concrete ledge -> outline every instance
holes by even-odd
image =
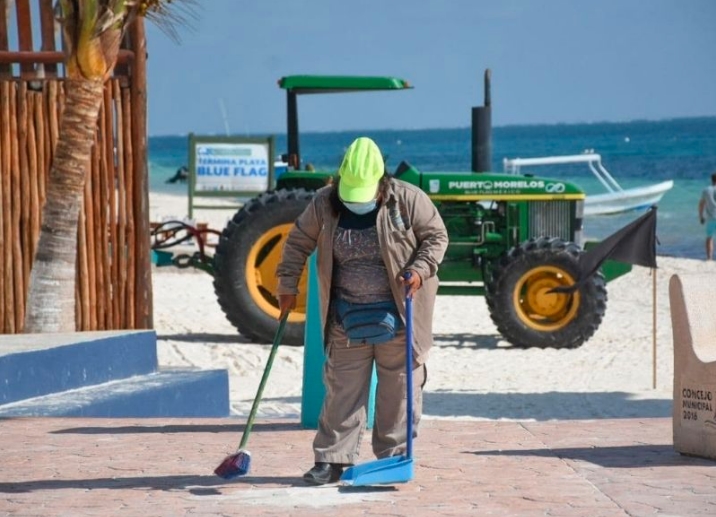
[[[227,370],[216,370],[172,369],[126,379],[34,398],[0,406],[0,417],[38,416],[109,417],[118,418],[183,417],[226,417],[230,415],[228,374]]]
[[[153,331],[120,331],[84,332],[61,334],[25,334],[0,336],[0,405],[57,392],[93,385],[137,375],[149,374],[157,369],[156,335]]]

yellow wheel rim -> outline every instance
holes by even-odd
[[[540,266],[530,270],[523,275],[516,284],[513,293],[513,303],[519,319],[530,328],[540,331],[555,331],[561,329],[567,325],[576,317],[580,302],[580,292],[568,293],[549,293],[550,290],[557,287],[574,285],[575,281],[571,275],[561,268],[552,266]]]
[[[284,243],[294,223],[290,223],[273,227],[259,237],[249,251],[246,267],[246,282],[249,293],[256,304],[260,309],[270,316],[278,319],[280,312],[278,306],[278,301],[275,296],[277,284],[276,270],[281,258],[281,254]],[[305,268],[300,279],[298,288],[301,293],[298,297],[296,310],[289,315],[288,321],[292,323],[300,323],[305,321],[306,301],[307,272]]]

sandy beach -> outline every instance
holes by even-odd
[[[668,296],[668,285],[671,275],[689,272],[716,273],[716,262],[659,256],[656,274],[656,302],[654,307],[654,275],[649,268],[635,267],[631,273],[609,283],[606,315],[598,331],[586,344],[575,350],[515,349],[500,337],[489,317],[484,297],[438,296],[434,324],[435,344],[429,360],[424,409],[425,418],[496,420],[536,420],[647,417],[668,417],[671,413],[673,370],[672,330]],[[153,270],[155,328],[158,336],[159,360],[161,366],[195,366],[203,368],[225,368],[229,370],[232,414],[242,418],[248,414],[271,346],[249,343],[227,321],[216,300],[210,274],[196,270],[161,267]],[[303,368],[303,348],[283,346],[279,349],[259,411],[260,418],[299,417]],[[152,193],[149,198],[152,221],[173,217],[184,218],[187,213],[186,196]],[[198,210],[193,219],[208,223],[209,228],[221,230],[234,210]]]

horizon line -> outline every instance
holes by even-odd
[[[496,125],[492,129],[500,129],[534,127],[584,126],[599,125],[622,125],[642,123],[654,123],[716,119],[716,114],[711,115],[670,117],[655,119],[643,118],[620,121],[611,121],[607,120],[595,121],[569,122],[523,123]],[[302,134],[313,134],[371,132],[410,131],[443,131],[472,129],[468,126],[447,126],[404,128],[392,128],[317,130],[309,130],[301,131]],[[151,134],[149,138],[185,137],[191,133],[181,133],[179,134]],[[286,135],[286,131],[263,131],[252,133],[248,136],[271,135]],[[214,133],[193,133],[205,135],[226,135],[218,130]],[[230,135],[239,137],[248,135],[237,133]]]

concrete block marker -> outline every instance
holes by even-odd
[[[681,453],[716,460],[716,305],[712,302],[716,291],[711,276],[695,274],[672,275],[670,281],[669,290],[674,349],[673,419],[673,436],[674,448]]]

